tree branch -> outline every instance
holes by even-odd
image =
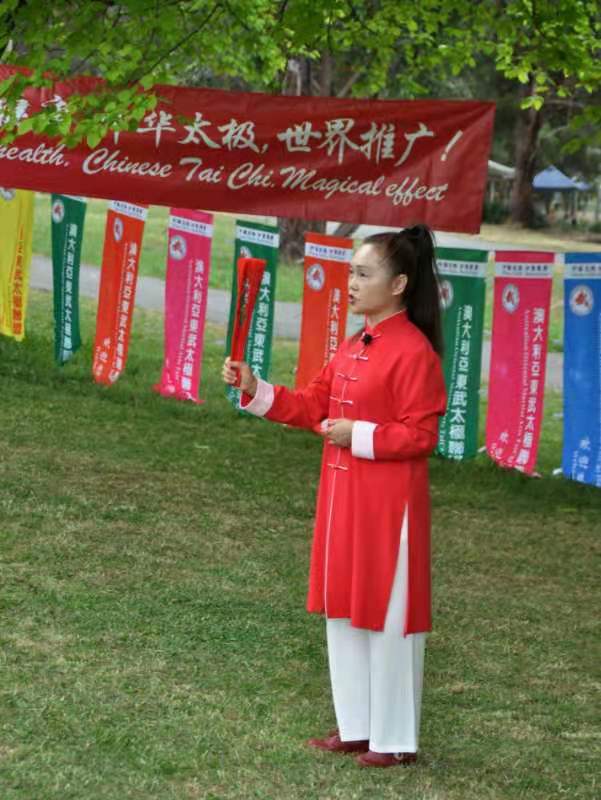
[[[217,2],[204,18],[199,25],[187,34],[168,50],[161,55],[148,69],[127,81],[128,87],[138,82],[144,77],[152,73],[156,67],[185,44],[203,29],[221,7],[221,2]]]
[[[363,70],[362,69],[353,73],[340,90],[335,94],[339,98],[343,98],[347,97],[354,84],[358,81],[362,74]]]
[[[76,74],[80,73],[84,66],[94,54],[98,50],[95,46],[85,57],[74,65],[70,71],[70,74]],[[122,9],[117,8],[117,13],[115,14],[110,27],[114,29],[121,20],[122,16]],[[112,8],[113,4],[110,2],[106,3],[108,9]]]
[[[280,22],[281,23],[283,19],[286,12],[289,0],[282,0],[276,16],[277,16],[278,22]]]

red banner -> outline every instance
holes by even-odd
[[[237,263],[237,285],[236,306],[233,325],[230,356],[233,361],[240,361],[244,359],[246,345],[252,317],[264,272],[266,264],[264,259],[248,257],[240,257]]]
[[[135,298],[138,266],[144,227],[147,211],[145,207],[117,201],[110,203],[107,218],[102,263],[93,364],[93,374],[96,382],[111,385],[118,379],[126,364]]]
[[[494,103],[474,101],[385,101],[277,96],[158,85],[159,105],[141,121],[136,131],[109,135],[93,149],[83,145],[68,151],[65,146],[28,133],[10,145],[0,145],[0,184],[52,192],[112,198],[117,179],[120,197],[131,202],[195,208],[201,206],[224,211],[399,226],[420,221],[440,230],[479,232],[494,114]],[[62,106],[73,92],[87,93],[99,84],[97,79],[81,78],[25,93],[19,115],[33,115],[43,104]],[[15,68],[0,65],[0,81],[12,75]]]
[[[182,209],[172,209],[169,221],[168,253],[165,294],[165,355],[161,379],[155,388],[161,395],[200,403],[199,393],[210,264],[210,256],[213,231],[213,216],[205,212]]]
[[[348,305],[348,281],[349,267],[352,256],[352,239],[333,237],[309,232],[305,237],[304,286],[299,357],[296,375],[296,388],[304,388],[330,360],[345,337]]]
[[[543,412],[545,375],[554,254],[541,252],[496,252],[496,268],[486,440],[486,448],[491,458],[504,467],[515,468],[530,474],[534,471]]]

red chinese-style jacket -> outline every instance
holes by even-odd
[[[359,335],[346,340],[316,379],[303,390],[297,391],[259,381],[255,398],[242,394],[241,407],[250,412],[288,425],[314,429],[325,419],[347,418],[354,421],[351,448],[341,448],[325,441],[318,495],[307,604],[308,612],[325,613],[328,618],[349,618],[353,626],[374,630],[383,629],[399,554],[401,530],[406,506],[408,515],[408,598],[404,635],[431,630],[430,504],[427,456],[435,449],[438,436],[438,417],[446,412],[446,395],[441,362],[425,335],[409,320],[406,312],[400,312],[365,330],[372,338],[367,344]]]

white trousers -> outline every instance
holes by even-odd
[[[368,740],[371,751],[383,753],[417,753],[419,735],[425,642],[426,633],[403,635],[408,585],[408,547],[407,534],[408,524],[406,511],[402,527],[399,557],[383,632],[352,627],[349,619],[326,619],[330,673],[334,705],[341,741]]]

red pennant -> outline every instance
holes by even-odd
[[[231,344],[230,358],[234,361],[242,361],[244,357],[247,338],[254,309],[266,264],[266,260],[250,257],[240,257],[237,263],[237,300]],[[239,385],[239,379],[235,385]]]

